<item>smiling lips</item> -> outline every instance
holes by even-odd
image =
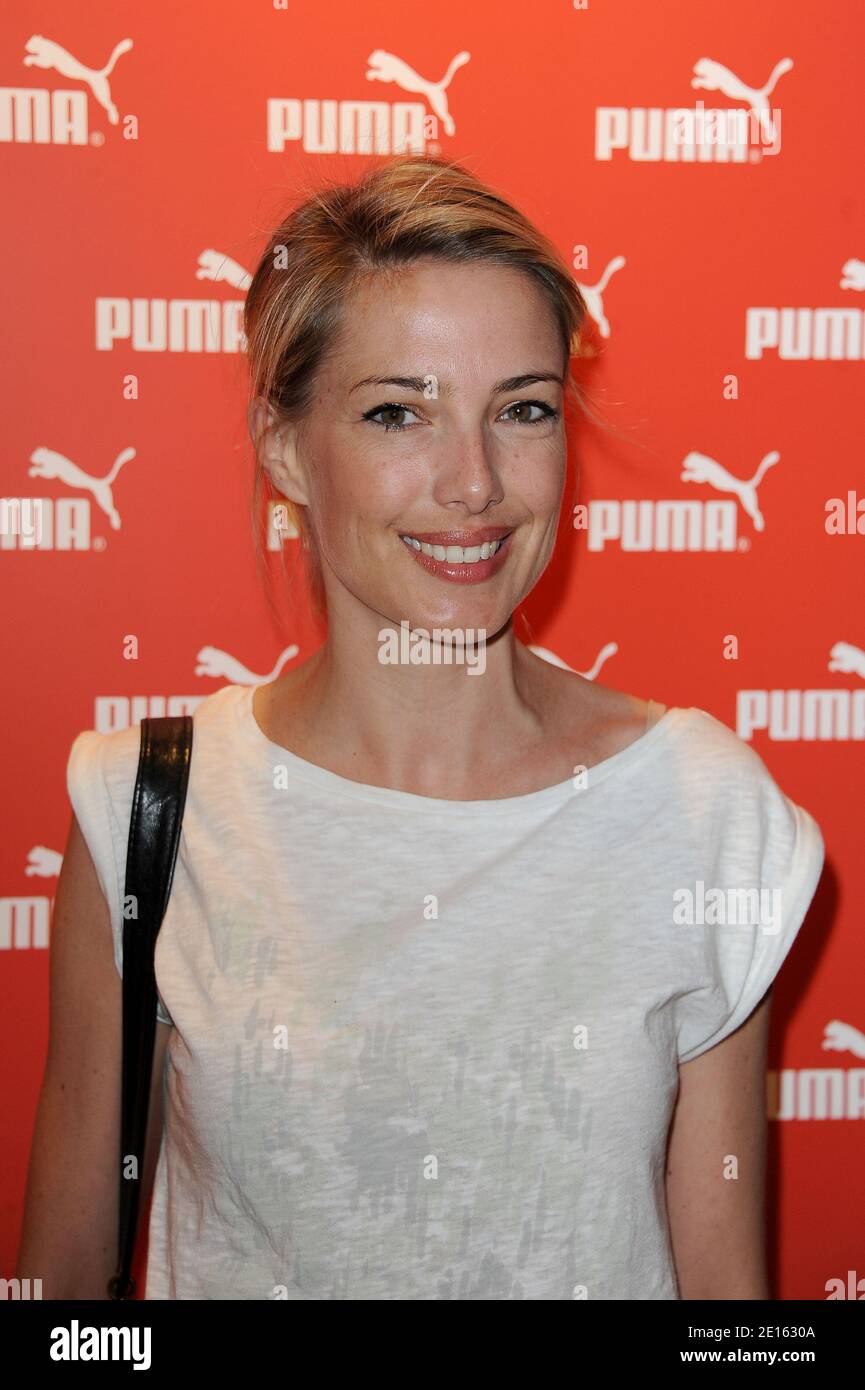
[[[502,527],[496,528],[488,527],[470,531],[455,531],[424,533],[400,533],[400,540],[423,567],[443,578],[459,583],[477,583],[488,578],[500,568],[509,552],[507,543],[512,531]]]

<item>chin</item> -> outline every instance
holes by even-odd
[[[411,628],[440,628],[460,630],[472,629],[475,633],[481,629],[489,640],[508,623],[512,612],[500,602],[495,602],[491,597],[485,600],[478,595],[468,594],[464,597],[446,598],[435,604],[423,600],[411,601],[407,596],[402,605],[403,613],[394,625],[398,627],[402,619],[407,620]]]

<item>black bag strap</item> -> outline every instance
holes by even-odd
[[[139,762],[131,812],[125,879],[125,910],[132,899],[136,915],[124,918],[122,989],[123,1004],[121,1125],[117,1272],[107,1285],[110,1299],[128,1299],[135,1289],[131,1274],[144,1164],[146,1134],[156,1026],[157,994],[154,965],[155,942],[169,901],[187,789],[192,746],[193,718],[189,715],[142,718]]]

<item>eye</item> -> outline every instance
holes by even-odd
[[[381,414],[393,414],[402,415],[415,413],[406,406],[395,403],[385,403],[365,413],[362,418],[380,425],[386,431],[399,431],[410,427],[405,424],[375,420],[375,416]]]
[[[538,417],[518,419],[515,423],[522,424],[536,425],[547,419],[554,420],[558,418],[559,412],[545,402],[537,400],[528,400],[515,403],[504,412],[506,414],[511,411],[534,407],[542,412]]]
[[[386,431],[401,431],[412,427],[404,422],[375,419],[380,415],[391,415],[404,416],[408,414],[416,415],[412,409],[399,403],[391,402],[382,404],[364,413],[362,418],[378,425]],[[512,411],[525,411],[534,408],[541,413],[532,418],[517,419],[514,423],[521,424],[536,425],[546,420],[556,421],[559,415],[558,411],[545,402],[537,400],[530,400],[513,403],[504,413],[506,414]]]

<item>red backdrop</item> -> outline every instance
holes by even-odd
[[[555,558],[524,608],[534,646],[607,684],[669,704],[705,708],[753,744],[785,791],[815,814],[827,844],[827,866],[816,899],[775,994],[769,1079],[772,1257],[778,1298],[825,1299],[829,1280],[865,1279],[862,1169],[865,1086],[860,795],[865,714],[865,631],[861,603],[865,494],[860,448],[865,292],[859,72],[864,12],[851,0],[819,12],[802,0],[708,3],[542,0],[528,12],[511,2],[416,4],[193,3],[129,8],[95,0],[87,6],[14,3],[0,17],[0,155],[4,164],[7,309],[2,370],[7,428],[0,483],[0,572],[4,615],[2,725],[5,818],[0,851],[0,952],[4,1081],[0,1274],[12,1274],[34,1112],[47,1040],[47,971],[52,899],[69,820],[64,768],[72,737],[86,726],[108,731],[151,714],[186,712],[227,681],[251,681],[311,653],[321,636],[296,603],[271,620],[254,567],[248,512],[252,459],[246,430],[240,304],[268,231],[309,182],[355,175],[407,136],[420,149],[456,157],[507,195],[558,244],[590,301],[594,355],[586,378],[603,425],[575,423],[570,444],[573,468]]]

